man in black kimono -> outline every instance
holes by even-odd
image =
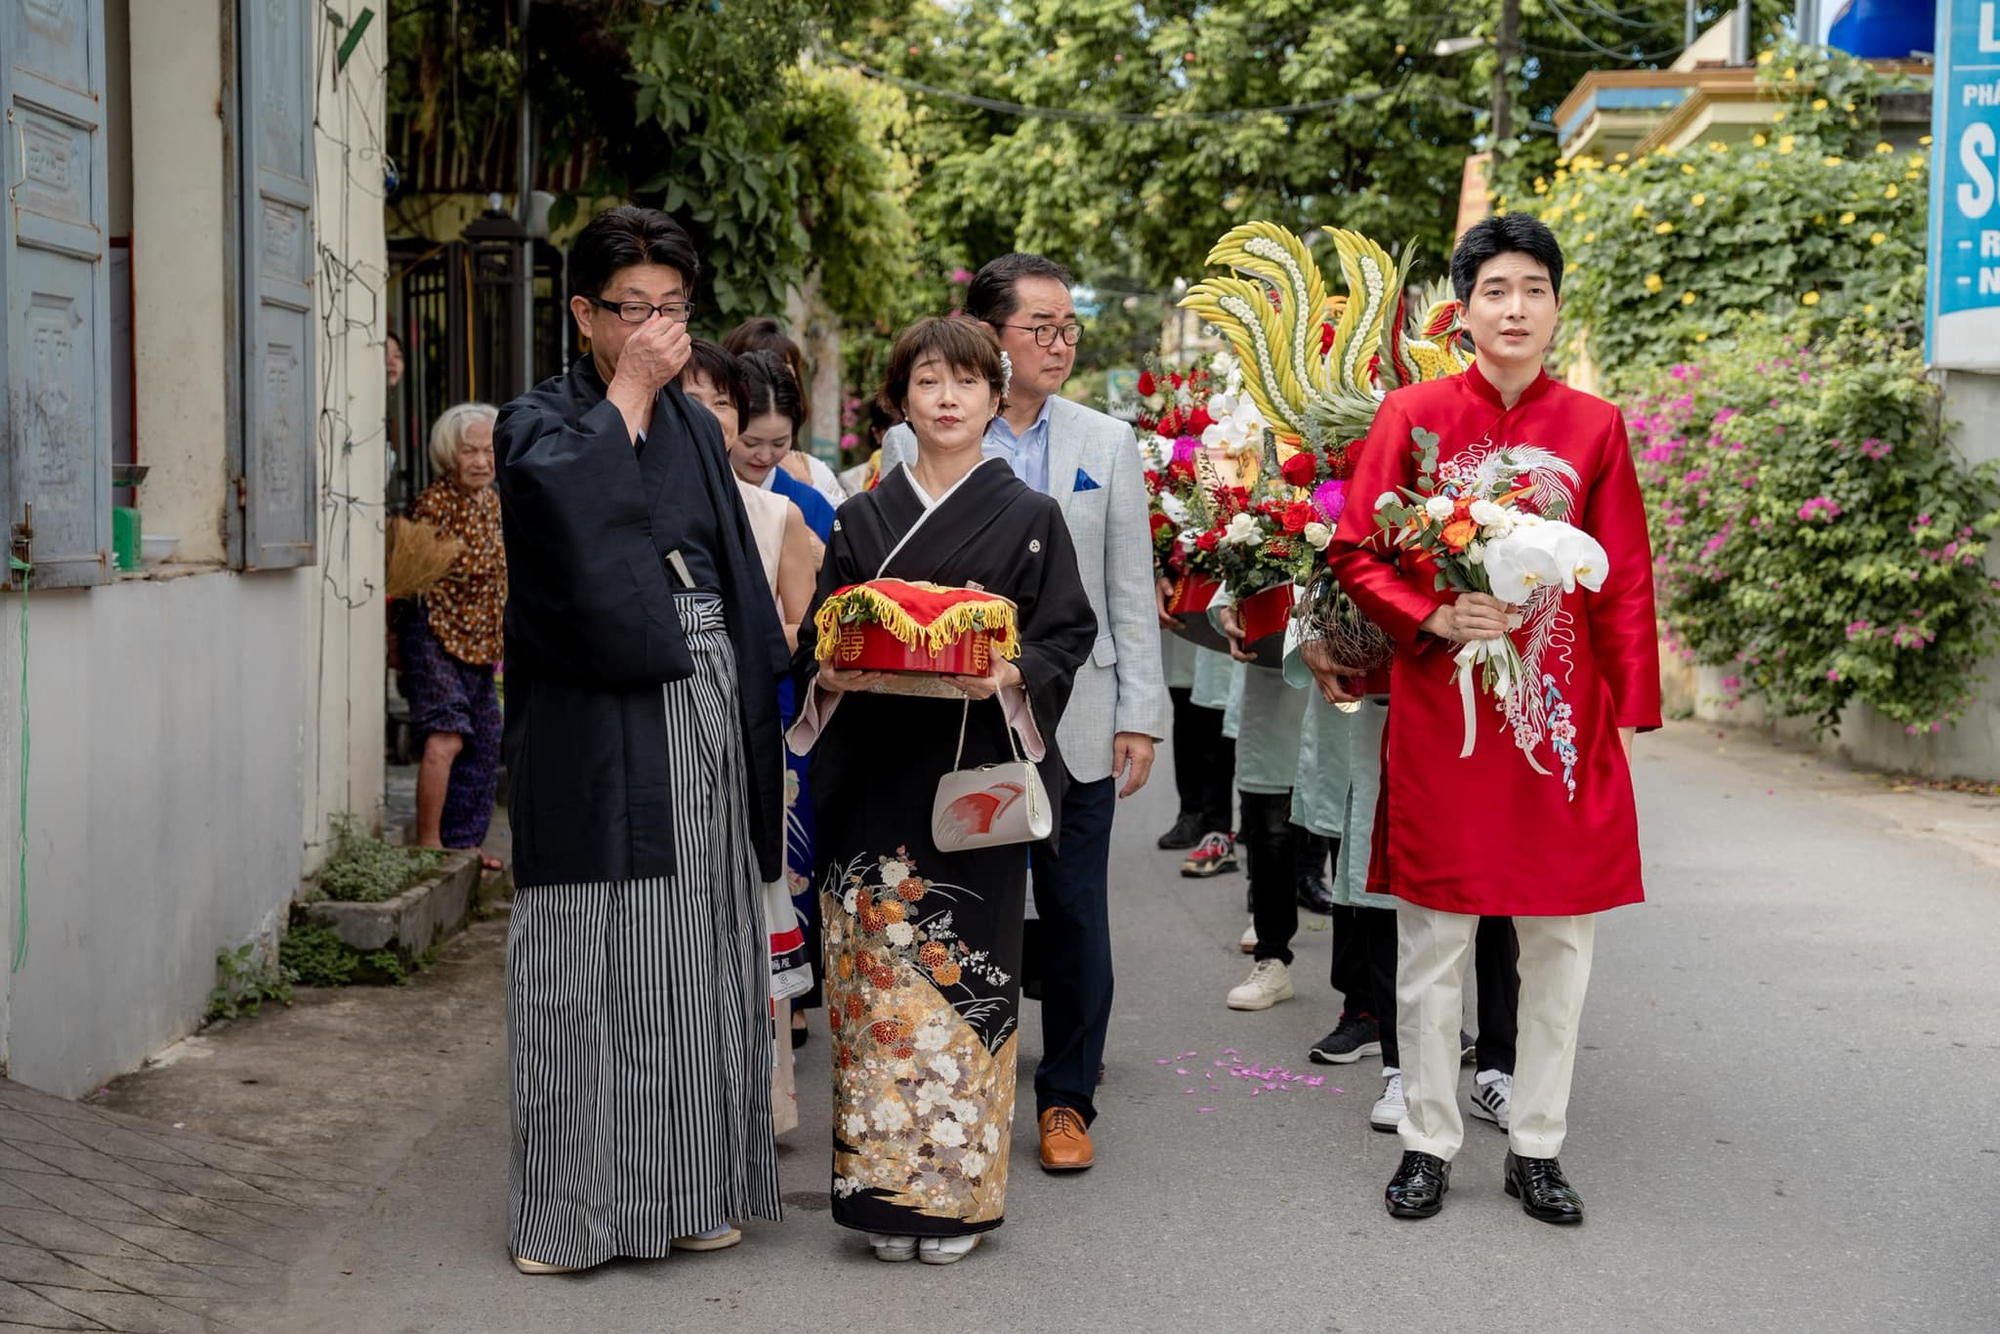
[[[624,207],[597,216],[577,239],[569,259],[572,315],[590,350],[571,369],[506,406],[494,431],[509,573],[505,742],[517,886],[507,957],[513,1129],[510,1211],[512,1253],[523,1272],[542,1273],[736,1243],[731,1217],[779,1215],[771,1116],[768,978],[759,884],[781,876],[781,761],[774,686],[788,656],[714,416],[686,400],[675,381],[689,353],[686,325],[699,264],[685,232],[662,212]]]

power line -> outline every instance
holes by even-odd
[[[1680,23],[1680,19],[1634,19],[1607,8],[1593,0],[1578,0],[1584,7],[1599,16],[1609,21],[1620,25],[1642,30],[1668,29],[1676,26]]]
[[[1269,106],[1204,111],[1161,109],[1149,112],[1101,111],[1059,107],[1041,107],[954,90],[895,75],[860,62],[826,57],[832,63],[842,64],[869,77],[920,95],[938,98],[1016,117],[1100,124],[1159,124],[1176,122],[1229,123],[1260,116],[1296,117],[1368,102],[1396,94],[1399,89],[1383,88],[1326,100]],[[1412,93],[1461,110],[1484,114],[1487,109],[1429,89],[1415,89]],[[1535,128],[1554,134],[1554,129],[1536,124]]]
[[[1629,50],[1621,50],[1602,44],[1585,32],[1565,11],[1558,0],[1546,0],[1547,10],[1574,36],[1597,53],[1629,63],[1644,63],[1677,54],[1685,48],[1678,45],[1656,52],[1634,53]]]

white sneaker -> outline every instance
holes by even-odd
[[[1472,1113],[1497,1125],[1503,1131],[1508,1130],[1511,1100],[1512,1075],[1494,1070],[1477,1072],[1470,1100]]]
[[[919,1238],[912,1236],[869,1234],[869,1240],[877,1260],[894,1263],[909,1261],[918,1258]]]
[[[1392,1067],[1383,1067],[1384,1084],[1382,1096],[1373,1106],[1370,1113],[1370,1125],[1377,1131],[1394,1132],[1408,1111],[1400,1069]]]
[[[919,1257],[922,1263],[933,1265],[945,1265],[955,1263],[971,1253],[980,1244],[983,1234],[975,1234],[967,1236],[943,1237],[926,1237],[922,1239]]]
[[[1258,940],[1257,929],[1253,918],[1239,939],[1239,949],[1246,954],[1254,953]]]
[[[1293,998],[1295,993],[1288,969],[1283,961],[1276,959],[1265,959],[1257,962],[1245,982],[1230,991],[1227,997],[1227,1006],[1234,1010],[1257,1011],[1268,1009],[1279,1002]]]

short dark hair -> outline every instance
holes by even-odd
[[[1055,281],[1067,288],[1073,281],[1070,270],[1042,255],[1017,252],[999,257],[985,264],[974,277],[967,291],[965,310],[972,318],[991,324],[1001,324],[1012,318],[1018,309],[1017,284],[1024,279],[1043,278]]]
[[[1006,380],[1003,355],[997,336],[987,324],[965,316],[934,316],[918,320],[899,334],[892,348],[885,380],[877,396],[881,406],[901,416],[905,414],[910,379],[918,362],[931,355],[937,355],[953,370],[968,370],[983,376],[991,386],[998,411],[1005,411]]]
[[[743,322],[730,331],[722,340],[723,348],[739,357],[751,352],[760,351],[774,354],[790,369],[802,387],[806,379],[802,349],[796,341],[786,334],[780,322],[770,317],[756,317]]]
[[[743,371],[746,384],[746,399],[741,410],[742,423],[746,427],[753,418],[774,412],[789,419],[795,434],[804,418],[799,383],[788,366],[775,353],[755,349],[736,358]]]
[[[570,247],[567,263],[569,288],[574,294],[600,297],[617,271],[637,265],[656,264],[677,270],[691,292],[700,272],[700,263],[692,241],[687,232],[667,214],[659,210],[632,206],[617,206],[599,213],[583,228]]]
[[[1469,301],[1480,271],[1487,262],[1505,253],[1522,253],[1543,264],[1548,271],[1554,296],[1560,296],[1564,264],[1561,246],[1547,224],[1525,213],[1507,213],[1486,218],[1476,223],[1461,236],[1452,255],[1450,270],[1455,293],[1460,302]]]
[[[894,412],[882,403],[878,397],[870,400],[867,405],[867,413],[871,448],[879,446],[886,435],[902,419],[900,413]]]
[[[679,377],[683,382],[692,373],[706,379],[728,396],[735,406],[740,424],[748,420],[749,388],[746,372],[740,360],[718,344],[706,339],[695,339],[690,341],[690,356]]]

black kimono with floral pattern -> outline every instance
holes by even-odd
[[[990,1230],[1002,1222],[1014,1097],[1020,949],[1030,845],[943,853],[930,840],[930,817],[937,781],[953,764],[962,715],[967,718],[963,767],[1009,760],[1007,711],[1000,700],[963,702],[887,694],[845,694],[828,717],[826,692],[815,692],[823,722],[815,745],[811,782],[817,818],[826,997],[833,1047],[833,1214],[841,1225],[884,1235],[949,1236]],[[1018,604],[1024,689],[1010,706],[1058,811],[1065,776],[1054,738],[1073,677],[1094,643],[1096,628],[1058,505],[1022,484],[1002,460],[987,460],[946,496],[883,571],[882,562],[924,513],[924,499],[901,468],[843,506],[821,574],[818,596],[879,576],[985,589]],[[812,615],[802,633],[800,662],[811,663]]]

